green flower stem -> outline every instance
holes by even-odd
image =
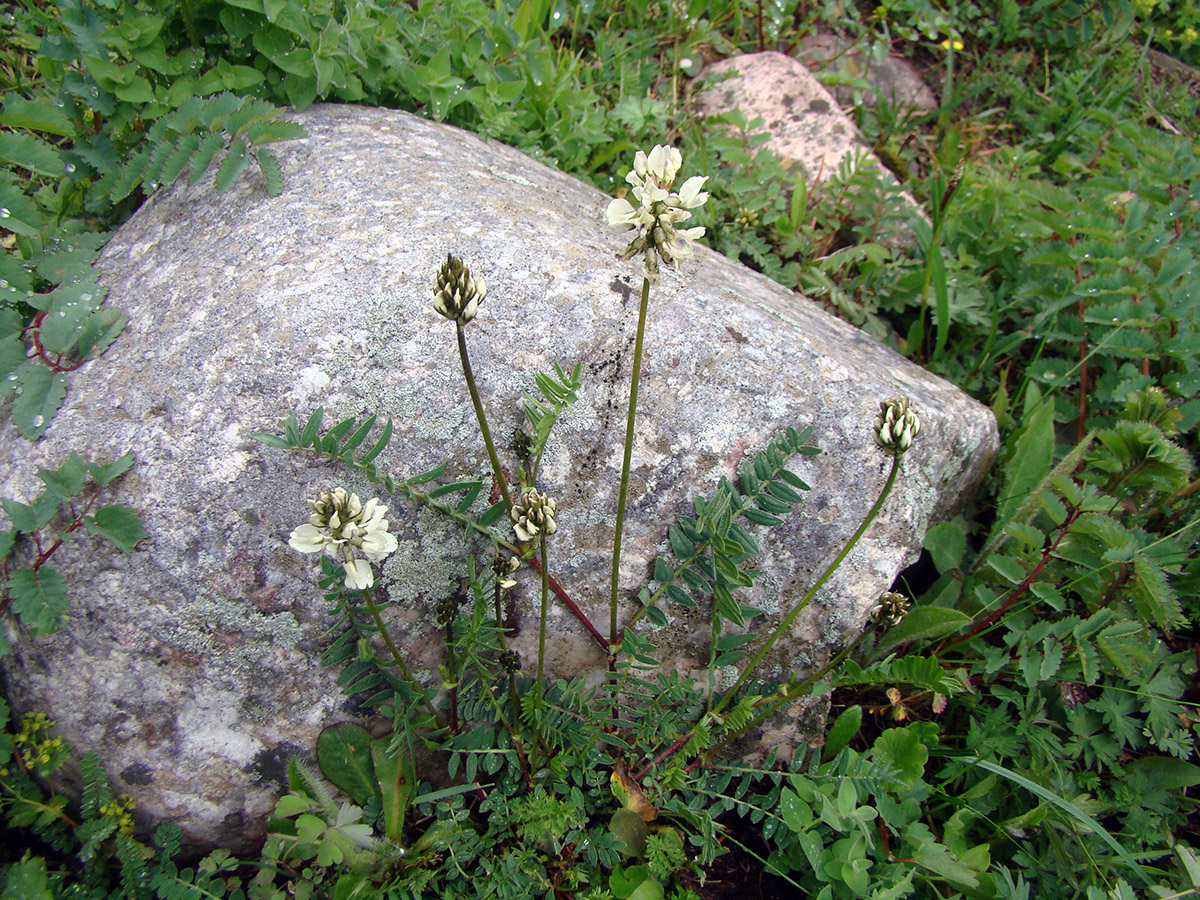
[[[512,502],[486,419],[469,360],[465,339],[464,326],[460,323],[456,323],[456,330],[459,353],[465,378],[496,482],[499,488],[507,510],[512,511]]]
[[[545,644],[547,625],[549,582],[547,559],[547,551],[546,536],[543,531],[540,540],[541,585],[541,599],[536,687],[537,706],[540,710],[543,694],[543,687]]]
[[[650,280],[647,274],[643,279],[630,388],[622,472],[619,490],[613,550],[610,596],[610,618],[609,643],[611,654],[618,638],[618,627],[617,623],[619,568],[635,426],[637,400],[643,354],[644,334],[648,307]]]
[[[440,726],[445,727],[446,723],[425,695],[425,690],[415,679],[393,641],[383,621],[378,608],[373,599],[370,590],[363,588],[363,596],[377,628],[385,643],[393,660],[405,678],[421,698],[423,704]]]
[[[714,714],[719,714],[735,696],[739,688],[744,685],[784,632],[837,569],[877,516],[893,487],[900,465],[900,455],[894,455],[890,472],[880,495],[857,530],[832,562],[808,591],[792,608],[744,670],[733,687],[724,697],[714,710]]]
[[[203,49],[203,45],[196,30],[190,0],[180,0],[180,11],[184,21],[185,29],[191,47]]]

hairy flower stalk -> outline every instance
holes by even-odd
[[[920,430],[920,421],[909,406],[909,401],[905,398],[900,400],[889,400],[882,404],[883,410],[875,422],[874,429],[876,443],[892,456],[892,464],[883,489],[862,523],[843,548],[801,599],[790,610],[742,672],[738,679],[713,711],[718,714],[731,702],[740,687],[744,685],[778,640],[841,564],[876,518],[893,487],[898,473],[901,459]]]
[[[547,538],[557,531],[556,512],[556,501],[533,489],[522,494],[513,506],[510,514],[517,537],[524,542],[538,540],[541,576],[541,597],[536,685],[537,707],[542,702],[549,585],[547,551]]]
[[[345,570],[345,585],[347,589],[366,590],[373,585],[373,573],[369,562],[379,563],[398,548],[397,539],[388,532],[389,524],[384,517],[388,508],[373,497],[364,504],[356,494],[338,488],[309,501],[311,514],[307,523],[296,528],[289,537],[289,546],[303,553],[326,553],[343,563]],[[356,558],[358,552],[367,559]]]
[[[465,338],[465,326],[476,317],[479,303],[486,297],[486,284],[482,278],[474,277],[461,259],[448,254],[434,280],[434,308],[439,314],[455,323],[458,350],[463,371],[495,480],[507,509],[511,510],[513,505],[486,418],[469,359]]]
[[[619,643],[618,622],[618,593],[620,560],[627,499],[651,276],[657,273],[659,260],[678,266],[679,261],[692,255],[691,242],[704,234],[705,228],[676,229],[677,224],[691,217],[691,210],[705,204],[709,195],[701,190],[708,176],[695,176],[685,181],[678,192],[671,191],[683,157],[676,148],[657,144],[648,155],[639,150],[635,155],[634,168],[625,176],[639,205],[635,207],[626,199],[614,199],[606,210],[610,227],[623,231],[635,230],[635,236],[619,258],[627,259],[639,253],[644,255],[646,273],[643,278],[635,343],[614,538],[610,593],[609,654],[614,654]]]

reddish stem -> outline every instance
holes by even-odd
[[[1012,593],[999,608],[978,623],[966,634],[954,640],[938,651],[938,655],[971,638],[993,625],[1030,586],[1069,531],[1071,526],[1082,512],[1077,508],[1073,508],[1066,521],[1060,526],[1059,533],[1051,547],[1044,552],[1042,558],[1032,571]]]
[[[549,587],[562,601],[594,638],[607,655],[611,652],[609,642],[590,621],[584,612],[570,597],[553,576],[548,576]],[[540,560],[536,557],[531,557],[527,561],[535,571],[541,574],[542,570]]]

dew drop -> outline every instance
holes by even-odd
[[[81,294],[79,299],[84,302],[90,302],[94,296],[89,292],[85,292]]]
[[[66,314],[65,310],[60,310],[58,313],[58,317],[61,318],[65,318]]]
[[[0,207],[0,219],[6,218],[10,217],[10,212],[8,208],[4,207]]]
[[[54,106],[61,108],[65,106],[65,102],[60,98],[54,101]]]
[[[16,373],[12,373],[6,376],[6,380],[10,382],[15,382],[17,379]]]
[[[39,428],[43,425],[44,421],[44,417],[41,415],[35,415],[32,420],[32,424],[34,428]]]
[[[66,173],[69,174],[76,172],[76,166],[72,163],[66,163],[64,167]]]
[[[89,88],[89,95],[93,97],[98,97],[99,90],[94,86]]]
[[[0,287],[7,288],[9,287],[9,283],[8,281],[4,279],[0,279]]]

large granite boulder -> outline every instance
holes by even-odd
[[[311,754],[321,728],[347,718],[335,673],[318,667],[323,614],[313,559],[290,550],[286,537],[306,517],[305,498],[340,484],[375,494],[339,467],[264,447],[249,435],[279,429],[286,412],[392,416],[397,430],[381,467],[403,477],[450,459],[449,477],[483,473],[487,464],[458,365],[452,327],[431,308],[431,279],[449,250],[463,256],[489,290],[468,339],[495,435],[506,436],[523,420],[517,400],[537,371],[582,360],[584,379],[579,401],[559,425],[542,465],[542,488],[558,498],[560,528],[550,548],[553,572],[594,620],[606,623],[608,572],[640,275],[636,263],[616,260],[625,240],[605,226],[603,194],[510,148],[398,112],[325,105],[297,115],[309,137],[278,146],[286,188],[273,199],[253,176],[226,193],[181,183],[152,197],[112,238],[98,264],[111,303],[129,312],[130,325],[105,356],[74,373],[66,405],[42,440],[31,446],[4,424],[0,495],[26,500],[37,490],[36,467],[55,467],[71,452],[102,460],[132,449],[138,460],[111,497],[140,511],[150,537],[126,557],[86,537],[56,555],[75,601],[61,634],[29,641],[18,634],[5,671],[16,711],[45,709],[75,748],[94,748],[146,819],[172,818],[195,844],[243,845],[261,831],[291,754]],[[996,450],[996,427],[989,412],[959,391],[758,274],[701,247],[697,259],[658,279],[652,299],[622,577],[627,592],[643,584],[671,520],[785,427],[812,425],[823,456],[798,458],[793,468],[813,486],[797,516],[764,539],[763,577],[744,600],[767,611],[751,628],[765,634],[857,527],[884,482],[888,463],[872,441],[871,422],[883,397],[910,396],[925,426],[881,518],[770,660],[774,675],[810,666],[860,627],[868,609],[918,551],[927,526],[948,514],[977,483]],[[421,671],[433,671],[440,642],[431,639],[435,602],[464,588],[464,556],[489,552],[430,511],[413,512],[396,499],[391,513],[400,548],[384,565],[381,583],[393,602],[393,633]],[[561,605],[551,612],[549,667],[556,674],[598,671],[600,648]],[[678,617],[654,636],[680,670],[695,671],[706,656],[705,627]],[[524,571],[516,593],[524,660],[536,658],[536,576]]]

